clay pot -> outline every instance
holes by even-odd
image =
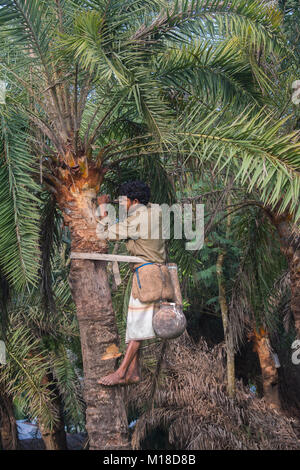
[[[154,314],[152,323],[155,334],[159,337],[163,339],[171,339],[175,338],[179,336],[185,331],[186,327],[186,319],[183,313],[181,308],[175,303],[161,302],[159,310]]]

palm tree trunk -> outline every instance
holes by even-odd
[[[291,289],[291,309],[293,313],[295,324],[296,329],[298,338],[300,339],[300,248],[294,251],[292,258],[290,262],[290,267]]]
[[[117,354],[113,352],[118,350],[118,337],[108,281],[105,262],[86,260],[72,260],[70,275],[70,279],[73,295],[77,308],[77,315],[79,324],[83,359],[85,387],[84,395],[87,408],[86,415],[86,425],[90,443],[90,449],[101,449],[120,450],[129,448],[128,437],[128,422],[122,392],[119,387],[105,387],[98,384],[96,380],[114,370]]]
[[[1,450],[16,450],[18,447],[18,438],[16,421],[15,419],[13,405],[11,398],[4,393],[0,392],[0,446]]]
[[[233,343],[232,338],[232,333],[229,324],[228,306],[226,296],[225,283],[223,273],[223,265],[225,253],[224,251],[221,251],[218,256],[216,266],[216,271],[218,280],[219,294],[219,302],[221,310],[222,320],[223,325],[227,359],[227,391],[229,396],[233,397],[235,393],[235,359]]]
[[[43,425],[43,423],[39,421],[39,429],[41,433],[45,446],[46,450],[67,450],[67,443],[64,420],[63,413],[63,407],[59,392],[55,385],[55,381],[52,374],[49,373],[48,375],[44,377],[43,382],[45,384],[49,383],[49,391],[54,395],[54,399],[52,401],[52,407],[54,408],[57,419],[56,423],[51,429]]]
[[[219,297],[219,301],[221,312],[223,326],[224,332],[224,336],[226,348],[227,360],[227,391],[229,396],[232,397],[235,395],[235,358],[232,334],[232,330],[229,324],[229,312],[228,305],[226,297],[226,289],[224,276],[223,271],[223,267],[224,259],[226,255],[226,251],[223,249],[221,249],[217,259],[216,268],[216,272],[218,281]],[[230,214],[227,215],[226,234],[226,239],[229,239],[230,233],[231,218]],[[229,207],[231,199],[230,195],[227,198],[227,203]]]
[[[84,396],[87,408],[86,413],[86,425],[89,438],[89,448],[103,450],[129,449],[128,434],[128,421],[121,387],[105,387],[97,383],[97,379],[114,370],[118,353],[118,336],[115,316],[112,305],[111,296],[105,262],[72,259],[69,279],[72,293],[76,306],[80,332],[84,372]],[[97,192],[90,190],[80,191],[72,192],[72,197],[61,197],[59,202],[64,214],[64,220],[69,226],[71,234],[71,246],[73,252],[107,252],[107,245],[105,241],[98,240],[96,233],[96,222],[94,214],[93,200]]]
[[[67,445],[65,429],[64,430],[63,422],[60,421],[53,429],[48,429],[44,427],[40,422],[39,427],[46,450],[67,450]]]
[[[252,337],[254,344],[254,349],[258,355],[261,368],[264,394],[265,399],[269,406],[274,409],[281,409],[281,404],[279,396],[279,392],[278,373],[274,360],[273,356],[270,350],[268,337],[265,331],[261,327],[260,331],[254,330]]]
[[[291,287],[291,309],[293,314],[297,336],[300,340],[300,238],[299,229],[292,226],[289,220],[290,219],[289,215],[275,216],[273,213],[272,218],[273,222],[278,232],[280,239],[281,250],[287,258],[289,266]]]

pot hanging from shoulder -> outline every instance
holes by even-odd
[[[154,314],[152,322],[153,327],[155,334],[159,337],[163,339],[173,339],[178,337],[185,331],[186,327],[186,319],[183,313],[181,308],[175,303],[167,302],[160,302],[160,309]]]

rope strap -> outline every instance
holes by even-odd
[[[154,264],[156,263],[150,262],[147,263],[145,263],[140,266],[136,268],[135,269],[136,274],[137,278],[137,280],[139,288],[141,288],[140,280],[139,278],[138,269],[139,269],[144,266]]]

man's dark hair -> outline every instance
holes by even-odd
[[[130,200],[134,200],[137,199],[140,203],[145,205],[149,203],[150,197],[150,190],[149,186],[145,183],[141,181],[137,180],[133,181],[129,181],[122,184],[119,189],[119,195],[122,196],[127,196]]]

